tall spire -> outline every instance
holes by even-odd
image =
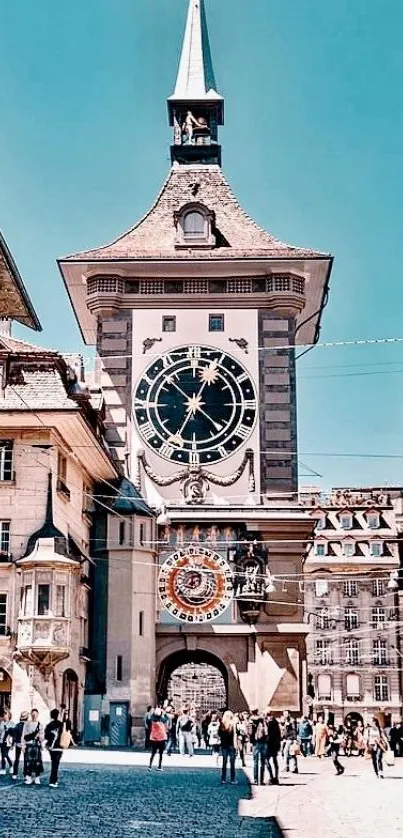
[[[222,99],[217,92],[210,47],[204,0],[190,0],[186,27],[178,73],[175,90],[172,98],[183,101],[184,100]]]
[[[183,163],[221,163],[221,150],[218,144],[218,135],[217,126],[224,124],[224,99],[217,91],[209,40],[204,0],[189,0],[188,15],[174,94],[168,100],[168,106],[170,123],[174,128],[174,144],[171,150],[171,159]]]

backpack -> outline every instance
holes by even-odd
[[[191,732],[191,731],[193,727],[193,723],[192,721],[189,717],[186,721],[182,721],[179,726],[180,726],[180,730],[183,732]]]

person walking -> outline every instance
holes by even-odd
[[[31,718],[24,723],[22,734],[22,747],[24,755],[24,780],[26,784],[30,784],[34,783],[37,785],[41,784],[40,775],[44,772],[42,757],[42,743],[44,735],[44,731],[39,719],[39,714],[37,709],[31,710]]]
[[[365,738],[367,749],[371,757],[374,771],[377,777],[382,779],[384,778],[383,767],[383,755],[386,750],[388,750],[388,742],[386,737],[380,726],[378,718],[374,716],[368,725],[365,732]]]
[[[49,787],[54,788],[58,788],[58,774],[59,766],[63,751],[61,742],[61,738],[64,727],[63,722],[59,720],[59,712],[57,709],[53,709],[50,713],[51,720],[45,729],[44,735],[46,746],[49,752],[51,763],[51,771],[49,783]]]
[[[343,726],[339,726],[338,731],[335,730],[334,726],[330,725],[328,727],[329,752],[336,770],[336,775],[341,775],[344,773],[345,769],[339,760],[340,747],[343,740]]]
[[[286,772],[290,771],[291,762],[293,766],[291,770],[292,773],[298,773],[298,763],[297,758],[299,751],[299,747],[296,723],[289,714],[288,715],[283,727],[283,737],[285,741],[283,752],[284,766]]]
[[[253,747],[252,755],[253,757],[253,785],[264,785],[265,766],[267,761],[268,727],[264,714],[255,709],[250,718],[250,740]]]
[[[322,758],[326,755],[328,736],[328,728],[324,721],[324,717],[321,715],[319,715],[317,721],[315,729],[315,754],[318,758]]]
[[[207,735],[209,747],[211,748],[212,753],[216,758],[216,764],[219,765],[220,745],[221,742],[220,737],[220,721],[219,717],[217,713],[212,713],[211,720],[208,726]]]
[[[3,713],[2,717],[0,720],[0,739],[1,761],[1,765],[0,774],[5,775],[10,769],[12,765],[12,761],[9,755],[10,749],[13,743],[12,731],[14,726],[11,720],[11,713],[7,708]]]
[[[246,767],[246,763],[245,759],[248,740],[248,718],[246,713],[242,713],[237,715],[237,746],[239,755],[241,762],[242,767]]]
[[[157,770],[161,772],[163,770],[162,766],[163,756],[165,750],[167,738],[167,728],[168,718],[161,707],[157,706],[152,712],[150,718],[151,727],[150,728],[150,738],[151,752],[148,770],[151,771],[154,758],[157,753],[159,754],[159,760]]]
[[[149,705],[144,716],[143,721],[144,725],[145,745],[145,750],[149,750],[150,746],[150,732],[151,724],[150,720],[152,711],[153,710],[152,705]]]
[[[227,765],[229,760],[230,766],[230,781],[232,785],[236,783],[235,765],[236,759],[236,722],[234,714],[230,711],[226,710],[223,715],[219,730],[222,758],[222,762],[221,783],[225,785],[227,776]]]
[[[267,730],[267,763],[270,779],[270,785],[279,785],[279,772],[278,757],[281,747],[281,731],[280,726],[277,720],[273,715],[269,709],[266,716]]]
[[[182,756],[184,756],[187,750],[189,757],[193,757],[194,753],[193,734],[193,721],[190,715],[188,708],[184,708],[178,718],[177,725],[177,736],[179,744],[179,751]]]
[[[304,757],[311,756],[312,754],[312,744],[313,728],[309,718],[305,715],[301,720],[299,725],[298,732],[298,737],[300,744],[301,752]]]
[[[12,734],[13,735],[14,753],[14,760],[11,779],[15,782],[18,778],[19,767],[22,750],[22,735],[25,722],[28,721],[29,715],[28,711],[22,711],[20,715],[20,721],[14,726]]]

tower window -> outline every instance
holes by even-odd
[[[176,317],[174,316],[163,316],[162,321],[162,331],[165,332],[175,332],[176,330]]]
[[[143,636],[144,634],[144,611],[140,611],[139,614],[139,636]]]
[[[125,541],[125,523],[124,521],[119,523],[119,544],[120,546],[124,545]]]
[[[190,239],[207,238],[207,224],[206,217],[199,211],[192,210],[186,213],[183,219],[183,232],[185,239]]]
[[[117,654],[115,663],[116,673],[116,681],[122,682],[122,656]]]
[[[209,314],[209,332],[224,332],[224,314]]]

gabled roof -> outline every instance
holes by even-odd
[[[8,318],[14,320],[37,331],[41,331],[42,328],[20,274],[5,240],[0,230],[0,317]]]
[[[221,100],[222,98],[217,92],[210,47],[204,0],[190,0],[183,44],[175,90],[169,101],[184,101]]]
[[[202,251],[203,258],[219,259],[254,258],[264,257],[269,258],[329,259],[329,255],[310,249],[297,247],[279,240],[263,229],[244,212],[232,191],[220,168],[214,165],[181,166],[175,163],[155,203],[147,214],[133,227],[110,244],[91,250],[80,252],[61,259],[60,263],[67,261],[96,261],[140,259],[144,258],[185,260],[200,259],[201,252],[196,246],[185,249],[176,247],[176,233],[175,214],[185,205],[193,202],[204,205],[215,215],[215,229],[218,246]]]

